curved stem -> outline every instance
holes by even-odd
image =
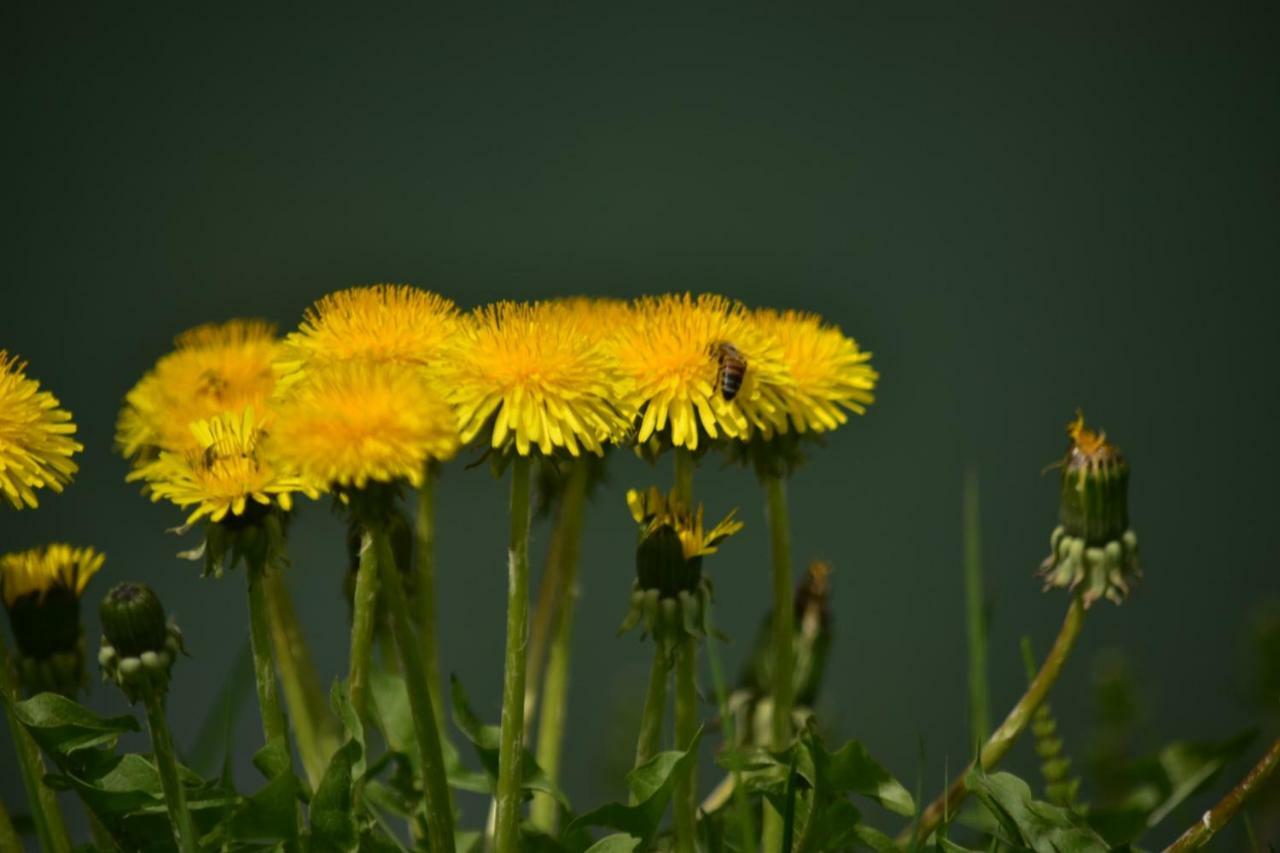
[[[333,725],[333,718],[326,712],[318,674],[308,646],[302,632],[283,572],[275,571],[265,575],[265,587],[273,646],[282,690],[303,765],[312,788],[318,785],[333,753],[337,748],[337,733]]]
[[[376,551],[371,534],[366,529],[361,538],[359,562],[353,600],[353,614],[351,634],[348,688],[353,708],[364,718],[368,712],[368,684],[375,630],[378,582]]]
[[[674,719],[676,749],[689,749],[696,734],[699,720],[696,681],[697,640],[687,636],[680,641],[676,651]],[[697,769],[696,762],[691,762],[688,771],[676,780],[673,796],[675,850],[679,853],[696,853]]]
[[[415,523],[415,562],[417,589],[416,593],[418,640],[437,726],[443,724],[444,712],[440,663],[437,638],[435,532],[435,505],[434,488],[436,473],[434,465],[429,465],[419,486],[417,511]]]
[[[1003,722],[983,745],[978,760],[984,770],[989,770],[999,762],[1009,750],[1020,733],[1024,730],[1058,678],[1074,646],[1080,632],[1085,612],[1081,597],[1077,594],[1073,594],[1063,623],[1053,646],[1033,681]],[[914,831],[915,837],[920,843],[927,839],[944,820],[953,817],[968,792],[963,779],[972,765],[971,763],[935,801],[922,812]],[[900,846],[910,843],[913,829],[908,828],[897,839]]]
[[[1260,760],[1238,784],[1216,805],[1204,814],[1198,822],[1188,829],[1173,843],[1163,853],[1179,853],[1204,847],[1212,837],[1230,822],[1250,796],[1257,791],[1280,764],[1280,738],[1278,738]]]
[[[198,849],[196,832],[186,803],[185,792],[179,775],[172,738],[166,723],[162,698],[156,690],[149,690],[145,698],[147,718],[152,740],[156,766],[161,782],[164,797],[178,848],[183,853],[195,853]]]
[[[27,797],[32,821],[35,825],[42,850],[52,853],[70,853],[72,847],[63,817],[54,792],[43,783],[43,765],[38,746],[16,718],[12,705],[20,698],[16,681],[12,674],[7,644],[0,630],[0,697],[13,741],[15,752]]]
[[[638,767],[653,758],[661,749],[661,745],[667,699],[669,666],[661,644],[654,642],[654,656],[642,710],[640,729],[635,756],[635,766]]]
[[[558,781],[566,715],[574,610],[579,593],[577,579],[583,519],[589,469],[585,460],[576,460],[572,465],[561,508],[562,540],[559,607],[555,620],[555,630],[546,671],[536,753],[538,765],[553,783]],[[534,796],[531,817],[534,825],[553,834],[558,824],[559,807],[554,798],[544,792]]]
[[[501,717],[495,841],[498,853],[514,853],[520,848],[519,827],[520,820],[523,744],[523,721],[528,613],[528,553],[530,518],[530,461],[528,457],[516,455],[512,462],[511,514],[510,523],[508,610],[502,713]]]
[[[391,619],[392,629],[403,666],[407,691],[420,755],[428,830],[427,841],[431,853],[453,853],[455,848],[451,797],[447,782],[439,731],[425,667],[421,657],[418,639],[414,635],[408,606],[390,542],[385,530],[379,529],[373,534],[380,580],[386,591],[384,598]]]

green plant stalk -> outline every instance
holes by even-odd
[[[428,825],[427,842],[431,853],[453,853],[455,847],[451,795],[448,787],[438,724],[435,716],[425,664],[421,657],[419,638],[415,637],[408,605],[388,535],[384,529],[377,529],[373,534],[380,580],[385,590],[384,600],[391,618],[392,630],[402,663],[419,752],[423,779],[424,801]]]
[[[443,726],[445,709],[443,704],[441,670],[437,636],[435,533],[435,480],[437,475],[434,465],[428,464],[418,490],[418,502],[415,523],[415,568],[417,588],[416,595],[418,640],[437,725]]]
[[[520,846],[519,827],[520,823],[523,739],[523,717],[526,673],[526,645],[528,624],[528,598],[530,506],[530,458],[516,454],[512,461],[508,610],[502,711],[500,729],[499,767],[496,796],[495,842],[498,853],[516,853]]]
[[[0,698],[9,726],[20,771],[28,798],[30,813],[42,849],[48,853],[70,853],[72,847],[63,817],[54,792],[43,783],[43,764],[37,744],[19,722],[13,711],[13,704],[20,698],[17,684],[12,672],[7,644],[0,629],[0,690],[3,694]]]
[[[549,643],[550,643],[556,609],[560,602],[560,564],[561,560],[564,518],[562,508],[558,505],[550,533],[544,567],[531,620],[527,657],[526,688],[524,706],[524,736],[528,738],[532,724],[535,719]]]
[[[165,719],[163,699],[158,691],[150,689],[145,697],[145,707],[152,741],[156,768],[159,774],[164,797],[178,849],[184,853],[195,853],[198,849],[198,840],[186,801],[185,792],[180,779],[172,738]]]
[[[21,840],[13,826],[10,816],[2,801],[0,801],[0,851],[21,851],[23,847]]]
[[[642,710],[640,728],[635,757],[635,767],[639,767],[651,759],[661,751],[665,712],[667,701],[669,667],[662,645],[654,641],[654,655]]]
[[[708,661],[721,722],[722,737],[725,744],[733,746],[737,743],[735,721],[729,707],[728,692],[717,648],[716,636],[712,629],[707,645]],[[740,836],[739,842],[742,853],[756,853],[756,841],[748,796],[741,783],[741,774],[734,770],[729,777]],[[709,627],[713,621],[713,603],[707,602],[707,620]],[[706,811],[706,800],[702,806]]]
[[[969,658],[968,678],[971,731],[971,742],[975,747],[986,739],[990,730],[990,713],[988,683],[987,623],[985,609],[980,520],[979,487],[976,469],[970,469],[966,475],[963,494],[963,536],[967,634]]]
[[[353,596],[353,615],[351,632],[348,686],[352,706],[359,715],[367,717],[369,705],[369,674],[372,664],[378,590],[376,550],[371,533],[367,529],[362,536],[356,584]]]
[[[248,597],[250,638],[259,708],[265,740],[268,744],[278,738],[287,745],[288,732],[283,711],[276,688],[272,651],[269,607],[265,590],[265,578],[268,571],[267,560],[258,565],[251,561],[246,570]]]
[[[337,733],[332,724],[333,718],[325,713],[318,674],[308,646],[302,633],[283,572],[275,571],[267,574],[264,581],[275,659],[282,689],[305,772],[313,789],[318,785],[333,753],[337,748]]]
[[[539,766],[552,782],[558,782],[567,707],[574,610],[579,593],[577,579],[584,511],[589,470],[585,461],[574,461],[561,505],[560,520],[562,533],[559,586],[561,590],[543,689],[536,755]],[[534,796],[531,816],[534,826],[553,834],[558,823],[559,808],[554,798],[543,792]]]
[[[989,770],[1001,760],[1032,719],[1035,711],[1044,700],[1059,676],[1079,636],[1085,612],[1081,596],[1073,593],[1063,623],[1052,647],[1035,678],[1002,723],[987,740],[979,753],[978,761],[984,770]],[[915,839],[922,844],[944,820],[955,816],[959,805],[969,793],[963,779],[972,766],[972,762],[921,814],[915,828]],[[912,840],[912,831],[909,827],[897,839],[900,846],[907,846]]]
[[[789,516],[784,482],[777,474],[768,474],[761,478],[766,497],[766,513],[770,531],[773,607],[773,671],[772,686],[771,747],[775,750],[785,750],[791,738],[791,718],[794,690],[794,594],[790,550]],[[762,849],[770,852],[782,850],[783,838],[783,816],[766,800],[763,806]]]
[[[1280,738],[1277,738],[1260,760],[1229,793],[1170,845],[1165,849],[1164,853],[1180,853],[1205,847],[1215,834],[1228,824],[1252,795],[1259,790],[1280,764]]]
[[[674,714],[676,749],[689,749],[696,734],[699,721],[696,680],[697,640],[686,635],[676,648]],[[697,771],[696,762],[690,762],[688,771],[676,779],[673,795],[675,850],[679,853],[696,853]]]

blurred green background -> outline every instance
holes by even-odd
[[[166,532],[181,516],[138,495],[111,443],[120,397],[184,327],[234,316],[266,316],[287,331],[316,296],[358,282],[415,282],[470,306],[499,298],[701,290],[822,312],[873,351],[883,382],[871,413],[838,432],[792,484],[795,559],[833,561],[837,634],[824,711],[838,732],[859,737],[911,787],[919,772],[929,793],[968,757],[960,533],[962,472],[972,464],[981,474],[994,710],[1001,715],[1024,686],[1017,639],[1029,633],[1044,653],[1066,603],[1033,576],[1056,516],[1055,478],[1040,473],[1066,446],[1062,428],[1078,405],[1127,451],[1133,467],[1132,516],[1144,548],[1145,582],[1126,606],[1098,605],[1054,699],[1069,749],[1083,759],[1093,716],[1090,681],[1100,654],[1122,647],[1146,706],[1139,747],[1267,723],[1267,710],[1247,702],[1249,621],[1275,593],[1277,273],[1280,269],[1280,64],[1263,4],[879,5],[765,14],[732,6],[629,14],[621,9],[439,12],[397,4],[328,15],[315,8],[13,5],[4,14],[5,180],[0,340],[75,413],[86,448],[75,485],[34,512],[0,513],[0,546],[8,551],[59,538],[104,548],[109,563],[89,592],[88,636],[96,639],[96,598],[121,578],[152,583],[185,628],[194,658],[178,667],[171,703],[177,738],[190,742],[246,635],[241,577],[207,581],[174,554],[191,543]],[[581,808],[617,793],[608,757],[628,755],[650,647],[613,633],[625,610],[633,563],[623,489],[670,478],[621,453],[588,518],[573,676],[566,786]],[[444,473],[440,511],[441,615],[446,669],[458,672],[484,716],[497,721],[503,632],[506,485],[456,463]],[[747,474],[707,464],[697,486],[713,514],[739,505],[749,528],[712,560],[729,667],[737,669],[767,602],[767,552],[760,497]],[[293,543],[297,591],[307,629],[328,675],[345,671],[342,528],[325,503],[301,509]],[[0,748],[0,798],[23,802],[6,738]],[[246,753],[259,742],[250,712],[237,731]],[[115,711],[122,700],[96,685],[91,704]],[[1033,773],[1025,744],[1012,766]]]

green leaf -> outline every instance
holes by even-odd
[[[1019,841],[1037,853],[1081,853],[1111,849],[1106,841],[1087,825],[1082,817],[1067,809],[1034,799],[1030,787],[1024,781],[1009,773],[986,774],[976,766],[965,777],[966,786],[996,818],[1011,840]]]
[[[282,737],[275,737],[255,753],[252,759],[252,763],[263,775],[267,780],[274,780],[283,775],[291,774],[291,763],[290,748],[286,740]]]
[[[359,832],[354,816],[356,804],[353,789],[353,770],[361,761],[361,746],[353,739],[348,741],[334,753],[310,804],[311,841],[313,851],[355,851],[359,842]]]
[[[859,741],[853,739],[833,753],[826,752],[813,734],[815,770],[824,775],[831,794],[841,795],[851,793],[869,797],[885,808],[899,815],[910,816],[915,813],[914,799],[908,790],[888,773],[886,769],[873,759]]]
[[[565,836],[589,826],[604,827],[620,831],[639,840],[646,847],[656,833],[671,796],[676,779],[697,760],[697,750],[704,732],[700,727],[687,751],[668,751],[660,753],[628,774],[628,785],[638,802],[634,805],[610,803],[578,816],[565,828]]]
[[[604,837],[587,849],[586,853],[633,853],[642,844],[641,840],[625,833],[619,833]]]
[[[201,773],[213,773],[219,756],[228,751],[235,722],[253,688],[253,673],[251,648],[247,637],[241,645],[240,649],[200,727],[189,752],[189,764]]]
[[[456,676],[451,679],[451,687],[455,725],[472,744],[478,757],[488,777],[484,793],[491,793],[497,780],[500,737],[500,727],[482,723],[472,710],[465,692]],[[522,776],[522,788],[527,792],[538,792],[550,795],[565,809],[569,809],[569,803],[563,792],[541,769],[532,753],[526,749],[521,762]]]
[[[140,731],[137,721],[130,715],[104,718],[72,700],[55,693],[41,693],[27,700],[14,703],[13,710],[17,718],[42,748],[61,765],[73,754],[85,750],[114,748],[121,733]]]
[[[297,836],[297,813],[298,779],[290,772],[284,772],[269,781],[257,793],[239,800],[225,827],[226,836],[235,841],[268,840],[295,841]]]

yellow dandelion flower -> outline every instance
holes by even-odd
[[[632,407],[644,411],[637,439],[646,442],[651,436],[667,434],[672,445],[696,451],[702,434],[709,438],[745,438],[754,428],[768,434],[787,426],[780,390],[791,383],[778,344],[752,320],[744,306],[719,296],[682,294],[638,299],[629,322],[619,327],[612,346],[623,377],[632,383]],[[721,362],[727,357],[746,370],[727,378],[721,371]],[[736,390],[721,383],[739,379],[741,384]]]
[[[420,369],[399,364],[352,361],[331,364],[311,371],[281,394],[278,400],[269,443],[272,454],[310,480],[336,487],[363,489],[368,483],[407,480],[416,486],[421,483],[426,462],[453,457],[459,444],[455,414]]]
[[[577,457],[583,449],[601,455],[604,443],[621,437],[632,422],[625,408],[626,388],[605,345],[607,333],[595,316],[559,303],[522,304],[503,302],[477,310],[463,326],[442,380],[457,411],[464,444],[472,439],[492,421],[492,446],[499,449],[512,444],[520,455],[528,455],[535,446],[545,455],[562,448]]]
[[[783,360],[793,382],[779,389],[791,424],[799,432],[832,430],[847,421],[846,409],[861,415],[874,400],[873,392],[880,376],[870,363],[871,354],[860,349],[854,340],[844,335],[839,328],[824,323],[818,315],[794,311],[757,310],[754,317],[762,329],[780,344]]]
[[[185,522],[189,526],[204,518],[216,523],[276,505],[287,511],[292,508],[292,495],[297,491],[313,498],[319,495],[319,486],[289,470],[267,454],[263,445],[266,432],[264,423],[256,419],[253,408],[237,413],[225,413],[189,426],[199,449],[180,452],[163,451],[157,460],[138,469],[130,478],[146,480],[153,501],[165,499],[184,509],[195,507]]]
[[[15,509],[38,506],[35,490],[45,486],[59,493],[78,469],[71,457],[84,448],[71,437],[76,431],[71,414],[62,408],[52,393],[41,390],[38,382],[26,376],[24,363],[0,349],[0,490]]]
[[[685,561],[715,553],[720,543],[743,529],[744,525],[735,518],[736,509],[709,530],[704,529],[704,511],[701,504],[693,511],[681,504],[674,491],[666,496],[654,486],[646,492],[633,489],[627,491],[626,500],[634,520],[644,528],[642,536],[646,536],[661,527],[668,526],[675,530],[680,540]]]
[[[103,566],[106,556],[89,547],[77,547],[58,543],[0,556],[0,587],[6,607],[12,607],[21,598],[34,595],[39,601],[55,590],[66,591],[79,598],[92,576]]]
[[[154,458],[161,450],[176,452],[197,451],[201,449],[189,425],[228,412],[241,412],[250,407],[263,412],[277,384],[272,366],[279,354],[279,344],[272,325],[258,320],[232,320],[224,323],[199,326],[176,337],[175,350],[161,357],[153,368],[128,393],[117,423],[116,442],[124,457]]]
[[[308,368],[341,361],[389,362],[435,368],[439,366],[444,348],[451,340],[459,324],[458,310],[451,300],[412,286],[379,284],[346,289],[324,296],[308,309],[298,331],[287,336],[278,369],[286,383]]]

